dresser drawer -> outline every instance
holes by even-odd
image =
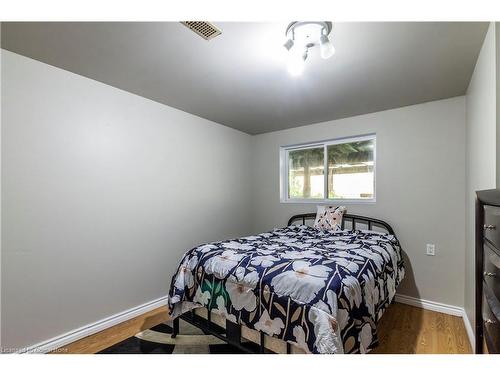
[[[492,206],[484,206],[484,210],[485,214],[484,219],[484,236],[498,249],[500,249],[500,208]]]
[[[489,287],[496,298],[500,301],[500,255],[498,254],[498,250],[493,249],[487,242],[484,246],[483,261],[483,278],[485,282]]]
[[[482,307],[482,318],[484,334],[484,339],[487,345],[488,351],[490,353],[500,353],[500,303],[492,293],[488,285],[484,284],[483,300]]]

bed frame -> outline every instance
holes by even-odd
[[[372,218],[364,216],[348,214],[343,214],[341,229],[345,229],[346,222],[351,222],[351,230],[356,230],[357,224],[361,223],[366,225],[368,230],[372,230],[374,226],[376,227],[380,227],[386,230],[389,234],[394,235],[395,233],[391,226],[387,223],[379,219]],[[301,214],[295,215],[290,218],[288,222],[288,226],[292,225],[295,222],[301,220],[303,225],[305,225],[307,220],[314,220],[316,216],[316,213],[307,213],[305,214]]]
[[[287,354],[294,352],[302,352],[298,348],[288,343],[270,336],[260,331],[252,330],[244,326],[225,320],[225,328],[220,316],[212,316],[211,311],[204,308],[200,308],[185,313],[173,320],[173,330],[171,336],[174,339],[179,333],[179,318],[201,329],[204,333],[212,335],[229,344],[234,346],[243,351],[249,353],[277,353],[268,349],[269,345],[268,341],[274,340],[274,347],[277,340],[282,342]],[[358,224],[365,225],[368,230],[372,230],[373,227],[382,228],[390,234],[395,235],[394,231],[390,225],[384,221],[374,218],[349,214],[343,214],[342,229],[344,229],[346,223],[351,223],[351,230],[356,230]],[[292,216],[288,221],[288,226],[300,220],[304,226],[307,220],[314,220],[317,213],[306,213]],[[198,313],[199,309],[203,313]]]

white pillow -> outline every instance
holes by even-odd
[[[342,206],[334,207],[336,206],[317,206],[317,211],[316,218],[314,224],[314,228],[324,231],[342,231],[342,221],[343,215],[346,211],[346,207]]]

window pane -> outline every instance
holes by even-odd
[[[328,159],[328,199],[372,199],[374,196],[374,152],[375,140],[369,140],[331,145],[327,147]]]
[[[313,148],[289,151],[288,156],[288,163],[289,167],[288,176],[288,190],[289,198],[311,198],[324,199],[324,147],[319,148]]]

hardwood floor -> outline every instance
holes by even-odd
[[[471,348],[462,318],[422,309],[404,304],[394,303],[387,310],[379,323],[379,333],[380,345],[370,353],[385,354],[452,354],[457,353],[461,354],[472,353]],[[59,349],[57,353],[95,353],[134,335],[139,332],[152,327],[167,320],[167,307],[162,307],[88,337],[84,338]]]
[[[462,317],[453,316],[422,309],[404,304],[395,303],[388,308],[379,323],[378,331],[380,344],[370,353],[387,354],[467,354],[472,353],[471,347]]]
[[[167,320],[167,306],[156,309],[102,331],[69,344],[58,349],[54,354],[89,354],[96,353],[140,332],[157,325]]]

